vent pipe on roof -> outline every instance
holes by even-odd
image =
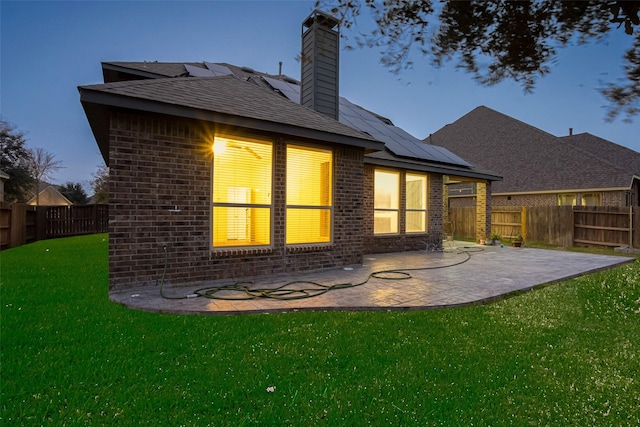
[[[339,21],[334,17],[319,10],[315,10],[303,21],[302,28],[301,73],[301,104],[336,120],[339,118]]]
[[[278,75],[281,76],[282,74],[282,63],[283,65],[282,61],[279,61],[279,70]]]
[[[573,128],[569,128],[569,136],[572,136],[573,134]]]

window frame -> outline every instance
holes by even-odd
[[[374,236],[392,236],[401,234],[400,223],[401,207],[401,188],[402,186],[401,171],[381,168],[374,168],[374,178],[373,205],[374,209],[373,216],[373,232]],[[396,197],[396,208],[382,208],[376,207],[376,175],[379,173],[383,173],[397,176]],[[395,213],[395,227],[396,231],[384,232],[376,231],[376,212],[384,212]]]
[[[405,187],[405,209],[404,213],[405,221],[405,234],[424,234],[429,232],[429,175],[425,173],[421,173],[405,171],[404,175],[405,175],[404,183]],[[424,185],[422,197],[424,197],[424,208],[417,209],[415,208],[409,208],[408,186],[409,178],[411,176],[423,179]],[[408,231],[409,218],[409,214],[414,212],[424,213],[424,219],[423,230],[417,231]]]
[[[312,144],[303,143],[299,141],[287,141],[285,145],[285,176],[284,219],[284,241],[286,247],[326,245],[331,245],[334,241],[334,228],[335,223],[334,219],[335,197],[335,151],[330,147]],[[290,204],[288,199],[289,181],[290,177],[288,155],[289,157],[289,148],[319,152],[323,152],[330,155],[330,170],[328,175],[329,181],[330,198],[328,199],[329,205],[319,205]],[[328,223],[329,229],[327,241],[320,241],[298,242],[288,243],[289,234],[287,230],[289,224],[290,210],[299,210],[328,211]],[[322,233],[317,234],[322,236]]]
[[[210,207],[210,230],[209,235],[210,243],[209,245],[211,250],[218,251],[263,248],[272,248],[274,243],[274,214],[275,210],[274,197],[275,171],[276,149],[276,141],[272,137],[243,133],[235,133],[231,134],[223,133],[213,135],[213,142],[210,148],[212,153],[211,162],[211,174],[210,183],[211,187],[210,196],[211,200]],[[226,139],[241,142],[264,144],[270,146],[270,151],[271,161],[269,166],[270,170],[269,203],[218,202],[215,200],[216,172],[215,168],[216,156],[215,148],[216,139]],[[216,208],[221,208],[268,209],[268,243],[262,244],[247,244],[216,246],[215,231],[215,213]],[[243,186],[227,186],[227,191],[231,188],[243,188]]]

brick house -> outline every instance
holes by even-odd
[[[503,177],[502,182],[496,182],[492,188],[492,206],[530,206],[582,205],[603,206],[638,206],[640,202],[640,153],[588,133],[574,134],[571,129],[569,136],[557,137],[532,126],[484,106],[480,106],[429,136],[424,141],[453,151],[474,164],[494,171]],[[451,207],[473,206],[476,195],[474,185],[458,185],[449,187],[449,201]]]
[[[427,242],[440,238],[443,228],[443,183],[451,178],[473,182],[487,194],[477,216],[485,228],[489,227],[491,182],[501,177],[477,168],[445,149],[431,147],[394,126],[391,121],[349,102],[338,94],[338,45],[337,20],[316,10],[303,23],[303,57],[301,82],[284,75],[271,75],[228,64],[201,63],[103,62],[104,83],[79,87],[81,101],[99,147],[110,171],[109,276],[111,290],[156,282],[163,276],[173,285],[362,264],[363,254],[424,249]]]

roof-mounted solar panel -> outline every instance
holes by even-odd
[[[391,124],[387,123],[375,115],[341,97],[340,102],[340,121],[362,132],[364,132],[385,143],[388,149],[395,155],[400,156],[433,161],[471,167],[469,163],[449,151],[445,149],[427,144],[414,137],[402,129]]]
[[[268,77],[264,76],[263,75],[263,79],[274,89],[279,91],[286,97],[290,100],[299,104],[300,102],[300,86],[297,84]]]
[[[233,74],[231,70],[227,67],[222,65],[217,64],[208,62],[205,61],[204,63],[207,68],[213,73],[213,75],[218,77],[222,76],[231,75]]]
[[[184,64],[184,66],[187,71],[191,77],[211,77],[215,76],[211,70],[194,66],[188,64]]]

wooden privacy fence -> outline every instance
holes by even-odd
[[[108,205],[64,206],[33,206],[22,204],[11,204],[3,202],[0,205],[0,248],[5,249],[45,239],[106,232],[108,231]]]
[[[628,207],[544,206],[540,207],[492,207],[491,232],[499,234],[504,238],[511,238],[521,235],[528,241],[547,243],[552,245],[568,247],[577,244],[640,248],[640,208],[636,207],[632,208]],[[475,207],[463,207],[450,209],[449,220],[454,224],[455,236],[463,238],[475,238]]]
[[[633,227],[638,228],[637,215],[638,208],[635,213],[628,208],[604,207],[575,207],[573,211],[574,217],[574,243],[603,245],[620,247],[619,246],[639,247],[634,240],[634,232]],[[636,239],[637,240],[638,229],[636,230]]]

